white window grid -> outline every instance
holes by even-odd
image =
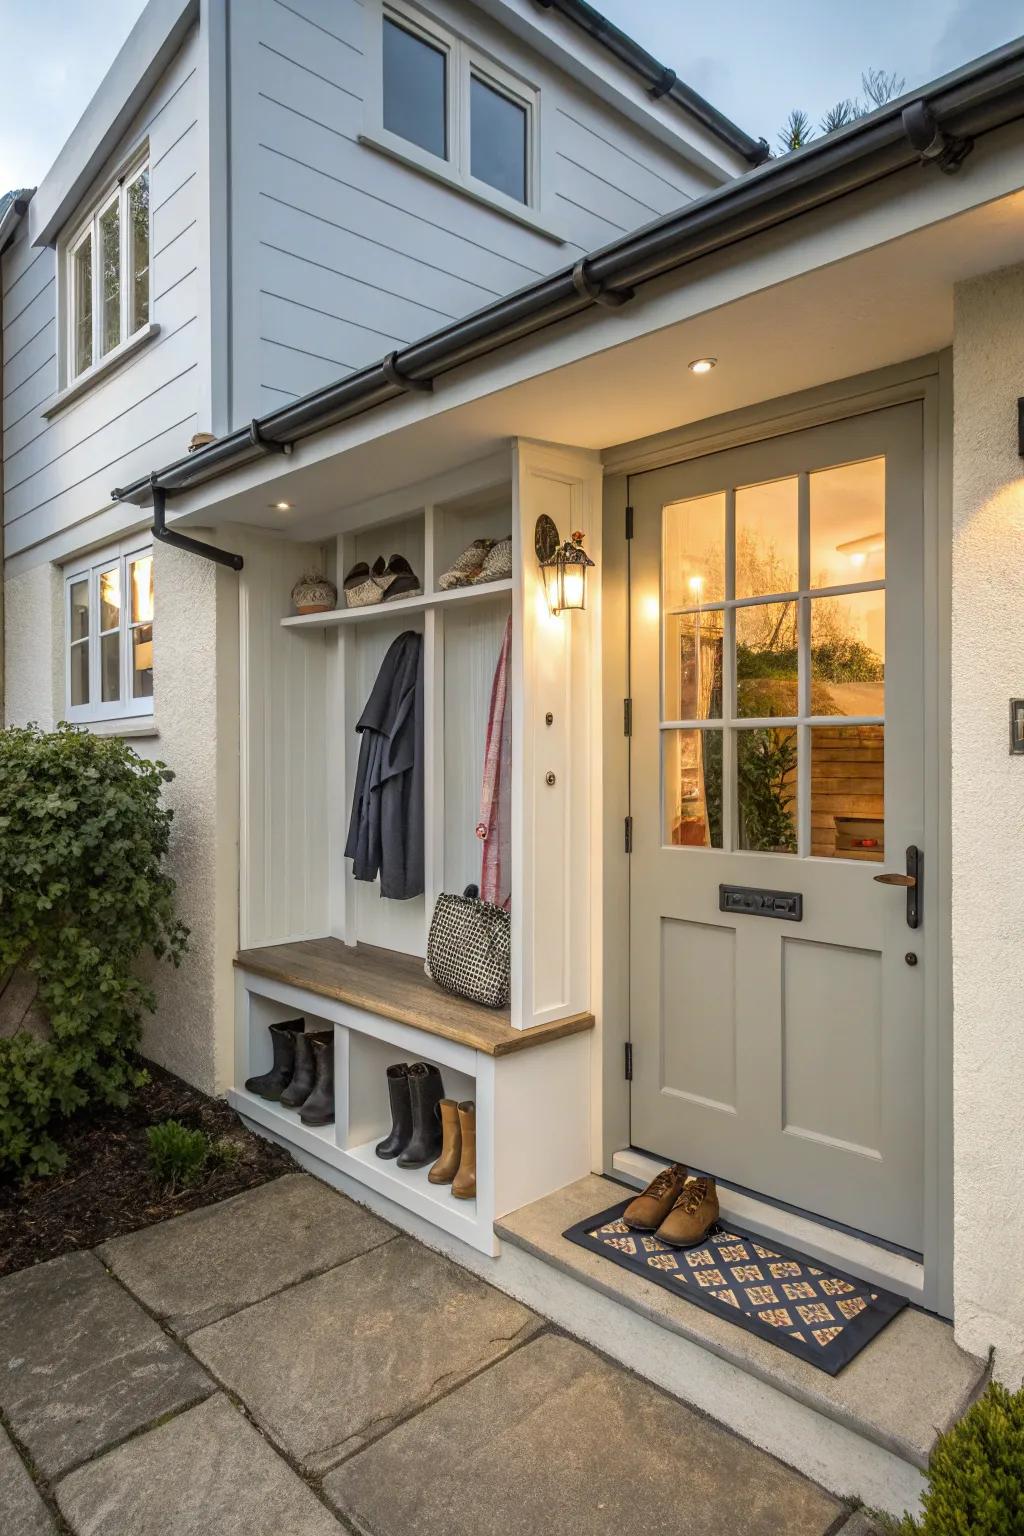
[[[885,726],[885,714],[846,716],[811,714],[811,606],[813,601],[886,590],[885,579],[817,587],[810,583],[810,471],[797,473],[798,557],[798,587],[792,591],[737,598],[735,594],[736,491],[744,486],[724,487],[725,598],[701,604],[670,606],[665,601],[666,574],[662,560],[659,708],[660,728],[663,744],[667,733],[683,730],[722,732],[722,848],[697,850],[710,853],[737,852],[770,859],[811,858],[812,837],[811,778],[811,731],[816,727]],[[762,853],[741,848],[738,821],[737,772],[737,743],[740,730],[795,729],[797,738],[796,826],[797,854]],[[738,609],[795,602],[797,611],[798,689],[798,714],[763,717],[740,715],[737,710],[736,613]],[[702,613],[723,615],[722,715],[713,719],[665,719],[666,677],[666,637],[670,618]],[[661,750],[661,807],[665,807],[665,750]],[[842,855],[829,857],[830,864]]]
[[[72,723],[92,722],[136,718],[153,714],[154,697],[132,697],[132,632],[153,623],[155,637],[155,619],[132,622],[130,575],[133,562],[153,553],[152,540],[127,540],[114,551],[101,551],[66,568],[64,575],[65,671],[65,718]],[[101,635],[115,633],[113,629],[101,630],[100,595],[101,576],[112,570],[118,570],[120,576],[121,610],[117,632],[119,636],[119,698],[106,701],[102,700]],[[89,703],[72,705],[72,651],[82,643],[72,639],[71,606],[72,589],[84,580],[88,586],[88,663]]]
[[[525,207],[536,211],[540,201],[540,92],[466,40],[402,0],[383,0],[381,7],[381,26],[385,17],[446,55],[447,156],[441,157],[393,134],[405,157],[425,165],[445,165],[468,190],[508,205],[511,212]],[[525,204],[473,176],[471,170],[471,82],[474,77],[526,111]],[[383,126],[383,69],[379,70],[376,92],[377,133],[389,136]]]
[[[129,208],[131,188],[150,170],[148,145],[136,153],[75,227],[63,247],[61,289],[65,313],[61,367],[62,385],[73,384],[114,353],[148,322],[152,306],[152,283],[147,315],[141,318],[134,313],[134,284],[130,281],[132,232]],[[102,353],[104,312],[101,220],[114,204],[118,207],[119,237],[119,335],[117,344]],[[92,277],[91,354],[89,363],[81,368],[77,366],[78,297],[75,280],[75,257],[87,240],[92,242]],[[152,256],[152,204],[151,200],[148,239],[149,260]]]

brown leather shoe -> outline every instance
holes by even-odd
[[[623,1214],[623,1219],[630,1228],[641,1231],[654,1232],[669,1213],[680,1194],[687,1178],[686,1165],[674,1164],[663,1169],[639,1196],[629,1203]]]
[[[461,1139],[461,1151],[458,1169],[452,1184],[452,1196],[461,1199],[476,1199],[476,1130],[475,1105],[473,1101],[465,1101],[458,1104],[458,1116]]]
[[[687,1182],[667,1216],[657,1230],[657,1238],[669,1246],[683,1248],[692,1247],[704,1241],[710,1229],[717,1222],[720,1213],[715,1181],[705,1176]]]

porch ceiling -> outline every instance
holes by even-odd
[[[217,498],[216,517],[274,529],[304,538],[321,536],[358,523],[361,503],[486,456],[517,435],[599,450],[940,350],[953,341],[953,284],[964,278],[1020,261],[1024,228],[1024,192],[1020,192],[603,350],[360,443],[341,454],[300,466],[276,459],[272,476]],[[713,372],[696,378],[687,368],[691,359],[711,355],[719,360]],[[208,501],[204,516],[196,509],[187,520],[211,521]],[[271,507],[277,499],[293,503],[285,513]]]

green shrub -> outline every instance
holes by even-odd
[[[176,1120],[168,1120],[149,1127],[147,1131],[148,1154],[151,1171],[157,1184],[170,1190],[194,1185],[202,1174],[234,1161],[238,1154],[237,1145],[225,1137],[214,1142],[203,1130],[189,1130]]]
[[[49,1039],[24,1030],[0,1041],[0,1172],[47,1173],[61,1167],[64,1158],[50,1133],[56,1120],[91,1104],[122,1105],[144,1078],[137,1056],[143,1010],[155,1010],[154,990],[135,971],[144,952],[179,964],[189,932],[174,914],[175,883],[164,869],[173,812],[160,803],[163,784],[174,776],[161,764],[142,760],[118,738],[95,736],[63,724],[51,734],[32,726],[0,731],[0,979],[15,967],[28,973],[37,983],[36,1001],[49,1025]]]
[[[1018,1536],[1024,1529],[1024,1389],[1015,1393],[994,1382],[954,1428],[940,1438],[930,1460],[928,1489],[923,1499],[924,1513],[920,1521],[908,1518],[894,1528],[902,1536]]]

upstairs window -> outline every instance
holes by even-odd
[[[70,566],[65,576],[66,664],[66,717],[72,721],[92,721],[144,715],[153,711],[154,587],[152,545],[135,539]]]
[[[409,158],[429,168],[431,158],[442,164],[451,178],[468,187],[483,186],[527,208],[537,203],[534,152],[536,136],[537,93],[462,40],[395,0],[388,0],[382,11],[382,125],[385,132],[415,148]]]
[[[150,181],[148,161],[136,162],[103,197],[77,229],[66,248],[64,284],[68,315],[66,384],[71,384],[150,322]]]

